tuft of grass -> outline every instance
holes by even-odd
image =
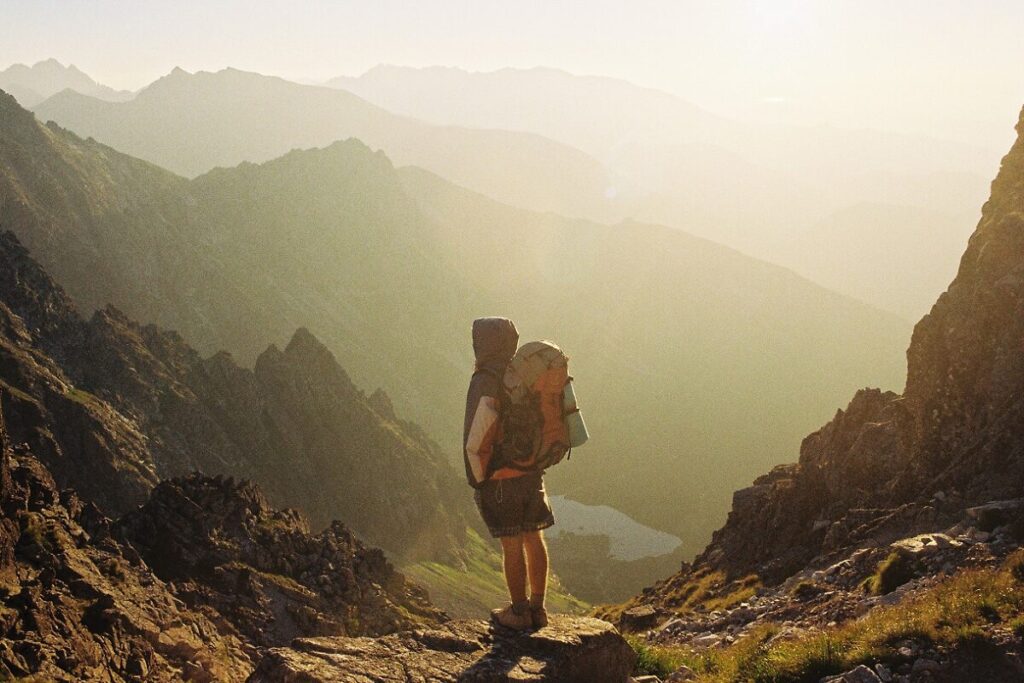
[[[70,399],[75,402],[85,406],[94,407],[101,403],[100,399],[90,392],[80,389],[72,387],[68,389],[65,395]]]
[[[1024,638],[1024,615],[1008,621],[1008,625],[1015,635],[1020,638]]]
[[[54,542],[46,526],[45,519],[38,513],[33,512],[28,514],[23,531],[21,533],[20,543],[24,545],[37,547],[46,552],[51,553],[54,551]]]
[[[753,597],[759,588],[763,585],[759,577],[755,574],[751,574],[727,585],[710,595],[706,594],[697,604],[709,611],[729,609]]]
[[[1018,552],[1009,557],[1006,564],[1007,568],[1012,576],[1018,581],[1024,583],[1024,552]]]
[[[646,642],[643,638],[637,635],[629,634],[624,637],[637,655],[637,661],[634,668],[633,675],[653,675],[663,678],[674,672],[684,665],[695,671],[710,671],[715,657],[709,653],[696,653],[686,648],[659,645]]]
[[[865,589],[872,594],[878,596],[890,593],[900,586],[912,579],[914,575],[914,563],[911,557],[904,553],[895,550],[887,556],[878,566],[875,573],[864,581]]]

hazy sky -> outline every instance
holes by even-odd
[[[545,65],[582,73],[614,76],[670,91],[713,110],[733,116],[921,132],[1005,147],[1024,97],[1024,5],[1020,0],[750,0],[514,1],[369,0],[361,3],[337,1],[197,0],[0,0],[0,66],[52,57],[77,66],[101,82],[120,88],[135,89],[179,66],[193,72],[229,66],[298,79],[323,80],[336,75],[357,75],[379,62],[417,66],[441,64],[477,70]]]

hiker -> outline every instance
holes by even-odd
[[[542,530],[555,524],[553,514],[543,483],[543,470],[531,471],[497,466],[491,462],[501,433],[502,383],[506,367],[516,352],[519,335],[512,320],[490,316],[473,321],[472,336],[476,365],[468,391],[464,427],[464,455],[467,479],[474,488],[475,501],[490,534],[501,541],[505,577],[510,597],[510,605],[492,612],[492,619],[502,626],[519,630],[544,627],[547,623],[545,596],[548,573],[548,556]],[[527,578],[530,592],[527,596]]]

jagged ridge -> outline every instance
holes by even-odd
[[[450,559],[456,556],[467,522],[468,503],[457,478],[438,448],[419,428],[397,417],[383,394],[371,401],[352,382],[329,351],[305,329],[298,330],[283,352],[272,346],[258,358],[254,372],[237,366],[226,352],[204,359],[175,333],[135,323],[113,307],[103,308],[85,322],[60,290],[9,233],[0,234],[0,282],[5,284],[0,310],[7,322],[0,344],[6,359],[0,378],[11,389],[4,399],[14,433],[33,444],[63,484],[75,487],[114,514],[138,505],[157,478],[180,476],[194,470],[254,478],[263,484],[276,504],[301,505],[318,529],[342,518],[365,539],[407,559]]]

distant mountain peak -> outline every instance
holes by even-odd
[[[307,351],[314,351],[318,353],[327,350],[320,340],[316,337],[305,327],[299,327],[294,333],[285,350],[285,354],[299,353]]]
[[[0,72],[0,87],[12,92],[23,106],[35,106],[47,99],[69,89],[88,96],[108,101],[123,101],[132,97],[129,91],[118,91],[101,84],[72,64],[66,66],[53,57],[28,66],[21,64],[14,64]]]

